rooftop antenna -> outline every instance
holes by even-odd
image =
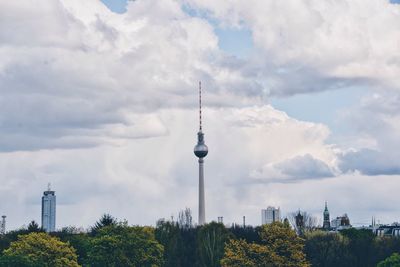
[[[202,108],[201,93],[201,81],[199,81],[199,130],[201,133],[202,129]]]
[[[48,186],[48,191],[51,191],[51,183],[49,181]]]

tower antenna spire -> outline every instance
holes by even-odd
[[[201,133],[202,129],[202,100],[201,96],[202,98],[201,91],[201,81],[199,81],[199,129]]]

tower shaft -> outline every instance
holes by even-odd
[[[199,205],[198,224],[200,225],[204,225],[205,223],[205,201],[204,182],[204,162],[203,158],[199,158]]]

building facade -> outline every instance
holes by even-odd
[[[269,224],[275,222],[280,222],[281,220],[281,214],[279,206],[278,208],[277,208],[269,206],[267,209],[263,209],[261,212],[261,223],[264,224]]]
[[[344,216],[340,216],[335,219],[334,218],[331,222],[331,228],[335,230],[341,230],[351,228],[351,226],[349,218],[347,214],[342,215]]]
[[[41,216],[42,224],[42,228],[47,232],[53,232],[55,231],[56,219],[56,200],[55,191],[51,191],[49,186],[48,190],[43,192],[42,201],[42,212]]]
[[[382,225],[375,229],[373,229],[374,233],[378,236],[385,236],[400,237],[400,224],[396,223],[391,224],[393,225]]]

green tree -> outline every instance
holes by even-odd
[[[378,263],[389,257],[391,255],[396,252],[400,252],[400,238],[394,238],[390,236],[383,236],[381,237],[377,237],[375,238],[374,247],[374,263]]]
[[[185,229],[181,229],[177,223],[159,220],[157,223],[157,226],[155,230],[155,236],[158,241],[163,245],[164,249],[164,267],[181,267],[188,266],[184,264],[186,256],[184,246],[188,246],[193,245],[194,241],[189,244],[184,244],[182,235],[180,231],[188,231],[192,228]]]
[[[94,235],[102,228],[106,226],[108,226],[117,225],[118,223],[117,219],[112,216],[109,214],[103,214],[100,219],[96,222],[94,226],[91,227],[91,234]]]
[[[375,240],[375,236],[372,231],[365,229],[358,230],[353,228],[344,230],[340,232],[343,236],[347,237],[349,241],[348,246],[349,252],[352,256],[353,261],[351,266],[358,267],[369,267],[376,266],[376,261],[374,260],[375,248],[374,250]]]
[[[38,263],[36,263],[31,260],[26,256],[22,256],[16,255],[10,256],[4,255],[0,257],[0,266],[3,267],[17,267],[15,266],[22,267],[41,267],[42,265]]]
[[[202,226],[198,230],[197,240],[199,257],[199,265],[206,267],[216,267],[220,266],[220,262],[224,254],[224,248],[225,242],[229,241],[229,233],[222,223],[213,222]]]
[[[328,233],[324,231],[306,232],[305,252],[308,260],[312,266],[331,267],[341,266],[342,267],[352,266],[352,258],[348,250],[348,245],[349,241],[348,238],[344,237],[340,234],[336,233]]]
[[[394,254],[387,258],[383,261],[378,264],[377,267],[400,267],[400,255],[398,253],[394,253]]]
[[[62,241],[65,242],[68,242],[71,246],[75,248],[77,256],[78,256],[78,263],[82,265],[87,257],[87,253],[89,249],[91,237],[81,229],[74,227],[64,227],[61,231],[57,231],[50,234],[57,237]]]
[[[233,224],[229,229],[229,232],[233,234],[233,236],[237,239],[244,239],[246,242],[251,243],[255,243],[260,244],[261,240],[259,234],[260,226],[255,227],[251,226],[247,226],[243,227],[242,225]]]
[[[74,249],[67,243],[62,242],[58,238],[52,237],[45,233],[32,233],[19,236],[17,241],[12,242],[9,248],[3,251],[3,259],[9,262],[13,260],[20,261],[27,261],[27,263],[47,267],[66,267],[64,266],[72,267],[79,266],[77,262],[77,256]]]
[[[154,233],[154,229],[149,227],[140,227],[138,226],[130,227],[125,223],[119,223],[116,225],[105,226],[98,230],[96,236],[91,239],[87,259],[87,263],[91,266],[138,266],[142,267],[153,266],[161,266],[163,262],[163,246],[156,241]]]
[[[29,224],[27,228],[28,232],[44,232],[44,230],[40,227],[39,227],[38,223],[35,222],[37,221],[32,220]]]

